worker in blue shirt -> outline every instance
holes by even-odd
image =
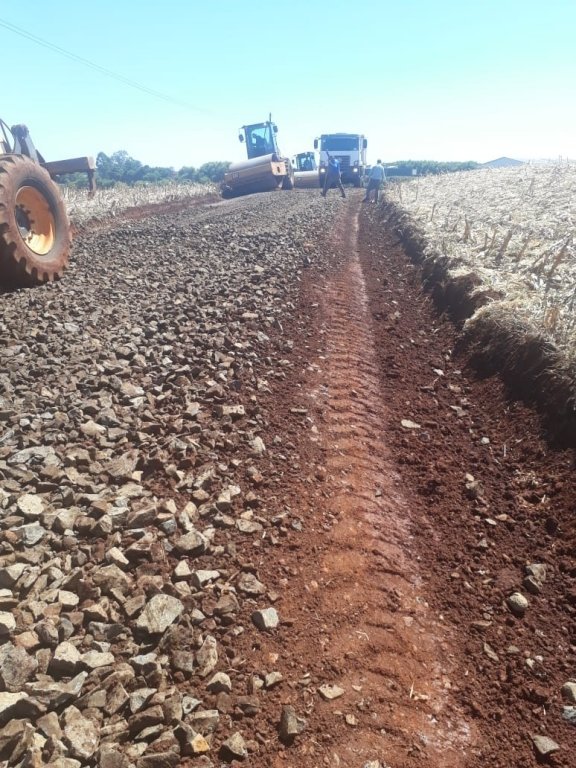
[[[328,153],[327,152],[328,160],[327,170],[325,175],[323,191],[321,193],[323,197],[326,197],[327,191],[333,186],[337,186],[340,190],[342,198],[346,197],[344,189],[341,181],[340,164],[336,158]]]
[[[368,184],[363,202],[370,202],[370,195],[373,190],[374,192],[374,202],[378,202],[379,191],[382,184],[385,182],[386,178],[385,170],[380,159],[378,159],[376,165],[372,168],[370,172]]]

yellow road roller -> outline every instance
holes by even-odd
[[[224,177],[221,188],[221,193],[224,198],[229,198],[258,192],[271,191],[277,189],[290,190],[294,188],[294,173],[289,159],[282,156],[277,143],[277,125],[271,121],[271,115],[268,121],[242,126],[239,133],[239,141],[246,144],[248,160],[232,164],[228,169]]]
[[[295,186],[298,188],[317,188],[320,186],[319,181],[319,176],[315,153],[312,151],[308,151],[299,153],[292,158],[292,164],[294,171]]]

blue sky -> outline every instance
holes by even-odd
[[[239,125],[266,119],[270,111],[278,125],[281,150],[288,156],[311,148],[315,135],[338,131],[365,133],[369,142],[369,159],[489,160],[504,155],[521,158],[576,157],[576,58],[574,51],[576,0],[488,0],[466,3],[461,0],[245,0],[166,0],[160,3],[102,0],[91,3],[66,0],[29,0],[24,7],[13,3],[0,6],[0,41],[5,72],[0,115],[8,124],[26,122],[37,147],[48,160],[123,149],[146,164],[180,167],[218,159],[243,160],[243,147],[236,138]],[[4,23],[15,25],[27,33],[168,98],[159,99],[5,28]]]

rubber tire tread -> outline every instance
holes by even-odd
[[[36,285],[60,278],[68,264],[71,246],[71,228],[60,191],[46,170],[24,155],[6,155],[0,158],[0,283],[10,287],[22,287]],[[41,193],[49,205],[54,221],[54,245],[47,254],[39,255],[30,250],[23,240],[16,220],[15,207],[18,191],[24,186],[31,186]]]
[[[282,184],[282,190],[293,190],[295,185],[293,172],[289,172],[284,178]]]

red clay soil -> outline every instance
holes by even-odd
[[[495,376],[484,378],[456,353],[460,331],[438,312],[421,288],[419,269],[411,264],[398,240],[379,220],[374,206],[364,207],[358,218],[359,200],[354,197],[343,206],[339,226],[325,246],[332,258],[307,270],[300,305],[284,335],[296,342],[289,359],[300,373],[276,387],[263,404],[276,435],[298,446],[300,462],[278,468],[280,482],[261,493],[288,513],[291,524],[281,528],[277,547],[253,555],[260,579],[277,590],[281,628],[245,650],[254,666],[281,670],[287,682],[270,693],[270,708],[251,724],[257,748],[248,760],[251,766],[314,768],[325,765],[361,768],[370,760],[392,768],[435,767],[498,768],[539,764],[531,739],[535,734],[551,736],[562,748],[547,761],[556,768],[574,766],[574,727],[562,719],[561,685],[576,675],[576,529],[574,521],[573,451],[556,450],[545,442],[537,414],[514,400]],[[283,745],[276,736],[280,707],[289,703],[308,724],[291,745]],[[523,589],[526,564],[546,563],[548,573],[539,595]],[[506,606],[506,597],[519,589],[530,601],[524,618],[516,618]],[[317,688],[326,684],[343,689],[342,696],[324,701]]]

